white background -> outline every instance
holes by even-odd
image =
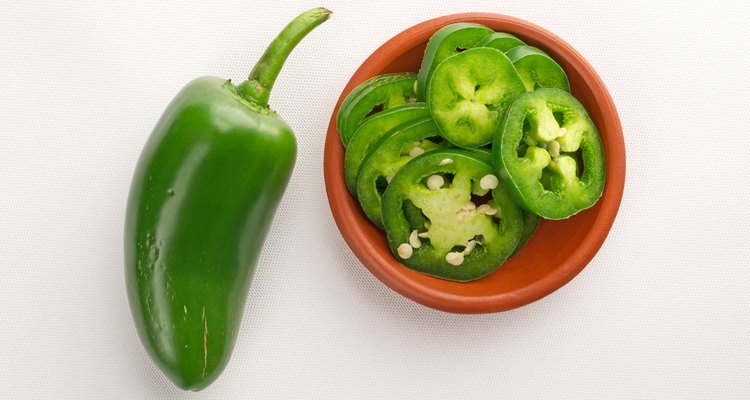
[[[750,7],[747,2],[601,2],[593,1],[531,2],[527,0],[418,2],[351,2],[328,0],[324,4],[299,1],[143,2],[0,2],[0,398],[7,399],[227,399],[304,398],[349,399],[643,398],[750,399],[750,62]],[[620,212],[607,241],[587,268],[567,286],[538,302],[514,311],[489,315],[454,315],[431,310],[395,294],[371,275],[352,254],[336,229],[325,197],[322,164],[324,136],[336,99],[355,69],[377,46],[407,27],[433,17],[466,10],[511,14],[545,27],[572,44],[590,61],[608,86],[620,113],[627,147],[627,182]],[[300,151],[292,181],[278,212],[253,283],[234,355],[222,377],[199,394],[178,391],[153,365],[136,336],[125,295],[122,240],[125,203],[136,158],[161,112],[180,87],[195,77],[209,74],[241,81],[275,34],[297,13],[321,4],[335,11],[333,17],[310,35],[288,59],[270,101],[297,133]]]

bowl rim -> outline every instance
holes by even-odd
[[[569,44],[551,32],[528,21],[501,14],[481,12],[469,12],[442,16],[419,23],[399,33],[384,43],[367,58],[352,76],[343,90],[333,110],[325,141],[323,171],[329,205],[338,229],[354,254],[371,273],[392,290],[418,303],[434,309],[455,313],[487,313],[511,310],[536,301],[552,293],[572,280],[594,257],[604,242],[616,218],[624,190],[626,159],[625,146],[620,119],[610,94],[601,78],[590,64]],[[508,32],[515,34],[519,31],[532,33],[540,37],[547,47],[565,52],[592,91],[597,93],[597,102],[600,106],[603,119],[612,122],[607,132],[607,139],[614,153],[608,154],[607,179],[602,197],[607,196],[607,202],[603,204],[582,244],[555,271],[522,288],[509,292],[485,296],[461,296],[440,291],[432,287],[419,284],[401,272],[387,267],[393,261],[390,253],[383,254],[369,241],[357,240],[364,235],[360,227],[347,221],[358,219],[357,211],[346,206],[350,195],[345,188],[343,170],[343,149],[336,126],[336,115],[343,100],[354,87],[372,75],[370,64],[379,59],[394,60],[403,48],[411,49],[425,41],[424,37],[445,25],[457,22],[481,22],[491,20],[513,27]]]

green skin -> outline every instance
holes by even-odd
[[[489,191],[476,185],[483,177],[494,173],[492,165],[487,158],[468,150],[451,148],[436,150],[413,159],[396,174],[384,193],[382,206],[384,226],[392,253],[405,266],[419,272],[443,279],[464,282],[481,278],[496,270],[512,255],[520,242],[523,229],[523,220],[521,212],[501,185],[491,191],[492,202],[497,206],[498,214],[494,216],[478,213],[469,216],[461,215],[461,208],[472,200],[472,195],[486,196]],[[430,236],[421,240],[421,246],[414,248],[411,257],[402,258],[398,252],[399,245],[410,242],[409,238],[414,229]],[[448,252],[465,251],[467,242],[480,235],[484,241],[467,254],[460,265],[452,265],[445,259]],[[452,182],[437,190],[430,190],[423,182],[434,174],[453,174]],[[427,217],[429,224],[413,219],[417,213]],[[452,162],[445,163],[446,158]]]
[[[594,205],[602,194],[605,182],[605,161],[602,143],[596,128],[583,106],[567,92],[552,88],[543,88],[522,95],[512,105],[499,129],[493,147],[493,155],[499,176],[519,205],[543,218],[557,220],[567,218]],[[579,178],[578,157],[583,160],[583,172]],[[559,151],[551,150],[559,145]]]
[[[485,37],[477,43],[475,47],[489,47],[497,49],[503,52],[506,52],[511,49],[515,47],[525,45],[525,43],[516,37],[510,34],[502,32],[493,32]]]
[[[533,213],[526,210],[522,209],[523,226],[521,236],[518,244],[511,257],[516,255],[525,245],[531,238],[538,227],[541,221],[541,217]]]
[[[467,148],[478,147],[492,142],[501,118],[514,99],[525,92],[524,84],[510,61],[500,50],[482,47],[467,50],[446,59],[437,67],[427,89],[427,102],[429,110],[444,137],[456,146]]]
[[[512,254],[511,257],[517,254],[530,239],[540,223],[541,218],[535,214],[526,210],[521,209],[523,224],[521,236],[518,244]],[[484,148],[478,148],[476,149],[466,149],[471,152],[472,152],[475,157],[479,158],[484,162],[491,165],[494,165],[492,151]],[[479,189],[475,184],[471,189],[478,193]],[[418,215],[422,215],[420,211]]]
[[[356,197],[357,183],[359,172],[362,162],[373,146],[377,143],[391,130],[397,126],[416,119],[429,116],[429,112],[425,103],[408,103],[385,110],[366,119],[353,134],[346,150],[344,164],[345,179],[346,185],[350,193]]]
[[[365,159],[362,164],[357,182],[357,196],[363,210],[369,219],[382,230],[383,226],[381,215],[381,196],[378,190],[378,181],[382,178],[392,177],[407,163],[413,158],[409,154],[416,142],[420,142],[422,149],[426,152],[433,151],[441,146],[426,139],[440,135],[437,128],[431,118],[427,117],[408,122],[393,129],[375,145]]]
[[[302,14],[291,22],[271,44],[246,81],[236,87],[222,78],[210,77],[199,78],[187,84],[167,107],[148,140],[138,161],[129,196],[126,215],[124,245],[126,285],[133,319],[142,343],[157,366],[180,388],[194,390],[205,388],[218,377],[227,364],[236,340],[251,279],[268,230],[290,177],[296,157],[296,140],[289,126],[268,108],[267,101],[274,82],[287,56],[304,36],[330,16],[328,9],[314,9]]]
[[[570,93],[569,81],[566,74],[560,65],[540,49],[530,46],[523,45],[512,48],[505,53],[513,64],[525,85],[527,91],[532,91],[539,88],[556,88]]]
[[[352,136],[363,121],[379,107],[386,110],[399,105],[415,101],[414,84],[417,75],[413,73],[395,73],[380,75],[369,79],[358,86],[344,99],[337,115],[337,126],[343,145],[348,146]]]
[[[427,87],[436,68],[443,60],[464,50],[474,47],[480,40],[493,32],[492,30],[479,24],[469,23],[455,23],[443,27],[436,32],[430,39],[425,50],[424,56],[417,76],[416,89],[417,100],[424,101],[426,98]]]

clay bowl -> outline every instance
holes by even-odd
[[[551,32],[525,21],[503,15],[484,13],[466,13],[440,17],[413,26],[386,42],[364,61],[345,87],[332,114],[325,143],[324,170],[327,193],[333,216],[343,237],[353,252],[371,273],[393,290],[410,299],[429,307],[454,313],[484,313],[510,310],[538,300],[560,288],[576,276],[592,259],[606,238],[618,211],[623,191],[625,176],[625,149],[621,126],[615,106],[603,82],[589,63],[571,46]],[[607,167],[606,184],[603,195],[595,206],[566,220],[542,222],[532,238],[522,251],[489,276],[469,283],[457,283],[420,274],[400,265],[390,253],[385,234],[369,222],[356,201],[346,190],[343,170],[344,150],[335,123],[339,106],[349,92],[368,78],[384,73],[418,71],[428,39],[435,31],[448,24],[461,21],[479,23],[495,30],[514,34],[528,44],[542,49],[555,59],[568,74],[572,93],[586,108],[598,128],[603,141]]]

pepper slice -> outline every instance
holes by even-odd
[[[488,144],[492,141],[500,121],[505,111],[514,99],[526,91],[524,84],[509,59],[501,51],[491,48],[481,47],[467,50],[446,59],[436,68],[427,88],[427,103],[430,111],[444,137],[453,144],[462,147],[476,147]]]
[[[429,116],[426,103],[410,103],[397,106],[374,115],[365,119],[351,137],[345,153],[344,168],[346,186],[350,193],[356,197],[357,181],[362,162],[372,147],[390,131],[397,126],[415,119]]]
[[[485,276],[500,267],[513,253],[521,238],[523,226],[521,210],[517,207],[494,175],[492,164],[480,154],[468,150],[451,148],[437,150],[413,159],[396,174],[384,194],[382,207],[384,225],[392,253],[406,267],[431,276],[454,281],[471,281]],[[414,224],[407,215],[416,213],[415,209],[420,212],[425,220],[422,224]]]
[[[494,31],[484,26],[473,23],[455,23],[443,27],[436,32],[430,39],[427,45],[419,72],[417,76],[416,89],[417,98],[423,101],[426,97],[426,89],[434,71],[441,62],[447,58],[453,55],[475,46],[478,41]]]
[[[523,94],[511,105],[497,134],[493,147],[494,160],[499,175],[520,205],[546,219],[564,219],[592,206],[601,196],[605,181],[605,162],[602,143],[595,125],[582,105],[567,92],[552,88],[545,88]]]
[[[512,48],[505,53],[512,62],[523,82],[527,91],[532,91],[536,89],[548,87],[555,88],[570,92],[569,82],[566,74],[560,65],[540,49],[530,46],[523,45]]]
[[[372,115],[380,111],[389,109],[395,106],[416,101],[416,96],[414,92],[414,86],[417,74],[410,73],[396,73],[379,75],[369,79],[358,86],[344,99],[337,115],[337,125],[343,144],[347,146],[351,137],[357,128],[367,116]]]
[[[408,162],[413,158],[425,152],[434,150],[442,146],[438,130],[431,118],[426,117],[398,126],[388,133],[369,153],[362,164],[357,182],[357,196],[362,207],[369,219],[379,227],[383,228],[381,213],[382,192],[394,175]]]
[[[497,49],[503,52],[506,52],[515,47],[525,45],[525,43],[516,37],[508,33],[502,32],[493,32],[485,37],[477,43],[475,47],[489,47]]]
[[[537,215],[532,212],[522,209],[522,213],[523,223],[522,233],[518,244],[511,257],[516,255],[525,245],[531,238],[541,222],[541,218]]]

